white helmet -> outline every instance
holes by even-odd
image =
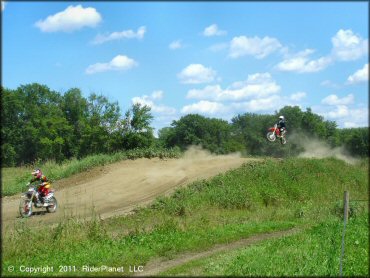
[[[279,119],[284,120],[284,116],[280,115],[282,116],[279,116]]]

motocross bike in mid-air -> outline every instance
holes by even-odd
[[[56,211],[58,206],[58,204],[57,200],[54,195],[54,190],[50,190],[48,194],[43,198],[41,199],[39,195],[40,194],[37,190],[38,185],[29,185],[28,183],[29,188],[28,191],[23,193],[21,197],[19,208],[20,215],[25,218],[29,217],[32,215],[33,207],[36,208],[46,208],[47,212],[52,213]]]
[[[282,133],[280,130],[277,126],[277,124],[275,124],[274,127],[269,128],[269,129],[266,136],[269,141],[272,142],[274,142],[278,137],[280,140],[281,144],[285,145],[287,142],[285,137],[286,131],[285,129]]]

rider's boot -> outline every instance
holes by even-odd
[[[42,205],[43,203],[42,197],[40,193],[37,194],[36,202],[37,200],[37,205]]]

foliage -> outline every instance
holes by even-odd
[[[88,155],[104,153],[113,153],[119,151],[153,146],[155,140],[150,123],[153,118],[148,107],[135,104],[126,112],[126,118],[122,118],[118,102],[110,102],[106,97],[93,93],[87,98],[83,97],[81,91],[77,88],[73,88],[62,94],[51,90],[46,86],[34,83],[21,86],[15,90],[2,88],[1,92],[2,98],[2,108],[1,112],[2,124],[1,134],[2,138],[2,163],[6,166],[13,166],[34,163],[38,161],[54,160],[59,163],[67,159],[84,157]]]
[[[344,146],[348,149],[349,152],[355,156],[366,157],[370,156],[369,155],[369,129],[368,127],[365,127],[361,128],[357,128],[343,129],[339,131],[339,134],[340,140],[344,142]]]
[[[182,149],[186,149],[187,146],[192,145],[202,145],[202,147],[209,150],[214,153],[221,154],[243,150],[243,146],[232,137],[232,133],[231,126],[224,120],[213,118],[209,118],[196,114],[189,114],[184,116],[177,121],[173,121],[170,128],[165,128],[159,131],[159,140],[161,140],[165,146],[171,147],[178,146]]]

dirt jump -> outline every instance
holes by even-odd
[[[60,205],[56,213],[42,213],[35,210],[34,214],[26,221],[32,225],[38,225],[46,223],[57,223],[62,219],[71,217],[88,218],[95,214],[103,219],[109,217],[128,213],[138,206],[144,205],[149,203],[159,196],[169,194],[176,188],[197,180],[211,177],[231,169],[239,167],[244,163],[253,159],[242,158],[238,155],[215,156],[199,149],[191,149],[185,153],[184,158],[163,160],[159,159],[148,159],[126,160],[79,174],[73,177],[55,182],[54,187],[56,191],[55,195]],[[18,210],[20,193],[14,196],[2,198],[2,221],[3,231],[14,226],[14,224],[20,221]]]

